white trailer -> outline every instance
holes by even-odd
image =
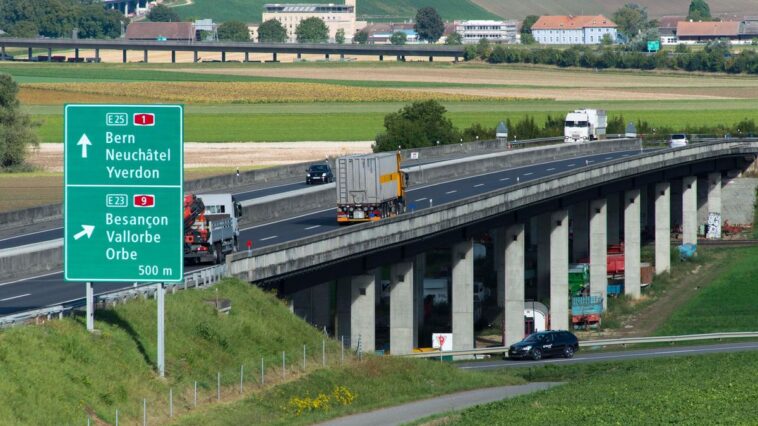
[[[607,115],[605,110],[591,109],[581,109],[568,113],[565,120],[564,133],[564,142],[586,142],[599,139],[606,134],[607,122]]]

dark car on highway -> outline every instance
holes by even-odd
[[[546,331],[538,332],[529,335],[525,339],[510,346],[508,352],[508,358],[515,359],[528,358],[534,360],[539,360],[544,357],[555,356],[562,356],[566,358],[571,358],[579,349],[579,345],[577,337],[572,332],[561,330]]]
[[[316,164],[310,166],[307,170],[306,180],[306,184],[321,183],[328,183],[334,181],[334,177],[331,169],[328,164]]]

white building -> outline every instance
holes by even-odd
[[[316,17],[322,19],[329,29],[329,38],[331,42],[335,42],[335,35],[339,29],[343,29],[346,37],[346,43],[350,43],[357,29],[356,16],[356,0],[345,0],[345,4],[265,4],[262,16],[262,22],[275,19],[281,22],[287,32],[289,42],[296,42],[296,29],[300,22],[311,17]]]
[[[455,21],[455,31],[461,35],[464,44],[473,44],[484,38],[491,42],[500,43],[516,43],[518,32],[518,21],[476,20],[468,20],[466,21]]]
[[[533,36],[538,43],[543,44],[557,44],[561,45],[582,44],[588,45],[601,43],[605,35],[608,35],[614,43],[617,38],[617,25],[609,19],[601,15],[595,16],[541,16],[531,28]]]

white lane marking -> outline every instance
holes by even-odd
[[[660,355],[666,355],[688,353],[699,353],[706,352],[723,351],[735,349],[747,349],[758,348],[758,345],[755,346],[749,345],[731,346],[726,346],[711,348],[689,349],[665,351],[644,353],[634,353],[613,355],[573,358],[577,361],[587,361],[609,359],[617,359],[635,357],[640,357]],[[519,362],[519,365],[540,364],[571,362],[571,359],[553,359],[540,362],[536,361],[525,361]],[[468,366],[460,367],[463,369],[474,369],[499,367],[504,364],[491,364],[480,366]],[[587,342],[584,346],[591,346],[591,342]]]
[[[270,225],[288,221],[312,215],[329,211],[336,211],[336,206],[331,208],[325,209],[304,214],[279,220],[256,225],[246,228],[241,229],[241,231],[245,231]]]
[[[553,171],[556,169],[554,168],[549,168],[545,170],[549,171]]]
[[[18,235],[13,236],[1,239],[0,238],[0,242],[4,241],[23,237],[42,233],[47,232],[49,232],[64,229],[61,227],[57,228],[53,228],[45,230]]]
[[[529,176],[533,174],[532,172],[526,172],[528,173],[524,173],[523,176]]]
[[[449,191],[445,193],[449,195],[450,194],[452,194],[458,192],[457,190],[451,190],[453,191]]]
[[[586,160],[587,163],[590,164],[588,163],[592,163],[595,161],[593,160]]]
[[[574,163],[570,163],[572,164],[568,164],[567,167],[573,167],[577,164]]]
[[[615,157],[605,157],[605,160],[610,160],[614,158]]]
[[[484,184],[482,183],[480,184],[478,184],[473,186],[474,188],[484,186]]]
[[[418,202],[423,201],[428,199],[425,196],[424,198],[420,198],[415,200],[415,202]]]
[[[27,294],[19,295],[6,298],[2,299],[0,299],[0,302],[2,302],[25,297],[32,295],[28,293]]]
[[[270,236],[265,238],[260,239],[259,241],[264,241],[272,239],[279,237],[275,235],[274,236]]]
[[[309,227],[305,228],[306,230],[310,230],[315,229],[321,227],[321,225],[316,225]]]
[[[32,280],[53,275],[60,274],[61,270],[56,272],[49,273],[47,274],[30,277],[19,279],[18,280],[1,283],[0,282],[0,286],[3,286],[20,282]]]
[[[622,155],[622,157],[628,157],[632,155],[629,154],[626,154]]]

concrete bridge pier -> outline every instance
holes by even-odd
[[[536,299],[542,302],[550,296],[551,257],[551,213],[546,213],[537,217],[537,294]]]
[[[496,290],[497,304],[498,308],[503,308],[505,305],[505,244],[506,228],[497,228],[492,231],[493,239],[493,261],[496,272]]]
[[[708,213],[718,213],[720,216],[722,212],[721,194],[722,190],[722,177],[720,172],[708,173],[708,190],[707,197]],[[721,235],[720,231],[716,238],[721,239]],[[723,222],[723,216],[721,220]]]
[[[331,299],[330,295],[331,291],[331,283],[327,282],[316,286],[305,289],[293,294],[290,300],[291,307],[293,312],[307,321],[319,330],[326,328],[330,328]]]
[[[390,268],[390,350],[393,355],[411,354],[413,350],[417,345],[417,331],[415,318],[416,314],[415,302],[414,262],[405,261],[394,264]]]
[[[275,52],[273,53],[272,54],[272,61],[274,62],[278,62],[278,57],[276,52]]]
[[[568,210],[559,210],[550,214],[549,234],[550,266],[550,328],[556,330],[569,330],[568,266],[569,262],[569,251]]]
[[[193,50],[193,62],[196,63],[198,62],[199,58],[199,53],[196,49],[194,52]]]
[[[148,63],[149,61],[149,52],[148,50],[144,50],[143,55],[143,61],[144,63]]]
[[[244,52],[244,62],[249,62],[249,52]]]
[[[227,52],[223,51],[221,53],[221,60],[222,62],[226,62],[226,53]]]
[[[51,62],[52,60],[52,48],[48,48],[47,51],[47,62]]]
[[[171,63],[176,63],[176,51],[172,50],[171,53]]]
[[[623,198],[623,194],[613,194],[608,197],[608,244],[611,245],[620,243],[620,213],[621,199]]]
[[[33,50],[30,46],[27,50],[28,52],[28,61],[32,61],[33,54]]]
[[[634,299],[639,299],[641,294],[641,278],[640,261],[641,231],[640,227],[641,215],[641,195],[639,189],[625,191],[624,204],[624,246],[625,250],[624,255],[624,294],[630,296]]]
[[[697,176],[683,177],[682,184],[682,226],[683,230],[682,237],[683,244],[697,244]]]
[[[95,55],[96,61],[98,61],[99,63],[100,57],[100,49],[98,48],[99,49],[95,49]]]
[[[363,353],[373,353],[375,350],[375,330],[376,308],[376,270],[371,270],[362,275],[353,276],[350,283],[351,291],[350,320],[350,329],[351,335],[350,342],[353,349],[358,350]]]
[[[670,240],[671,233],[670,200],[670,182],[663,182],[655,184],[655,275],[670,272],[671,245]]]
[[[504,314],[503,341],[505,347],[521,340],[524,335],[524,278],[525,261],[524,257],[525,239],[524,224],[514,224],[507,228],[505,234],[505,299],[504,304],[505,310]]]
[[[603,301],[603,310],[607,309],[607,202],[606,198],[594,200],[590,202],[590,221],[589,226],[590,242],[590,291],[591,295],[598,295],[602,297]]]
[[[455,244],[452,249],[452,320],[453,350],[467,350],[474,347],[474,269],[473,240],[469,239],[464,242]]]
[[[413,270],[414,294],[413,293],[414,301],[414,310],[415,314],[413,319],[414,323],[413,330],[414,328],[415,339],[420,347],[418,336],[420,330],[424,323],[423,298],[423,294],[424,280],[426,272],[426,254],[422,253],[415,257]]]
[[[75,49],[75,61],[78,62],[80,56],[79,52],[79,48],[75,48],[74,51]]]
[[[383,61],[384,60],[384,56],[383,55],[379,55],[379,61]]]
[[[326,53],[325,55],[325,59],[328,60],[330,59],[330,54]]]
[[[122,51],[122,63],[126,63],[127,61],[127,51],[128,50],[124,49]]]
[[[582,202],[572,206],[570,211],[573,235],[572,246],[572,260],[577,263],[579,259],[585,258],[589,256],[589,227],[588,204],[587,202]]]

